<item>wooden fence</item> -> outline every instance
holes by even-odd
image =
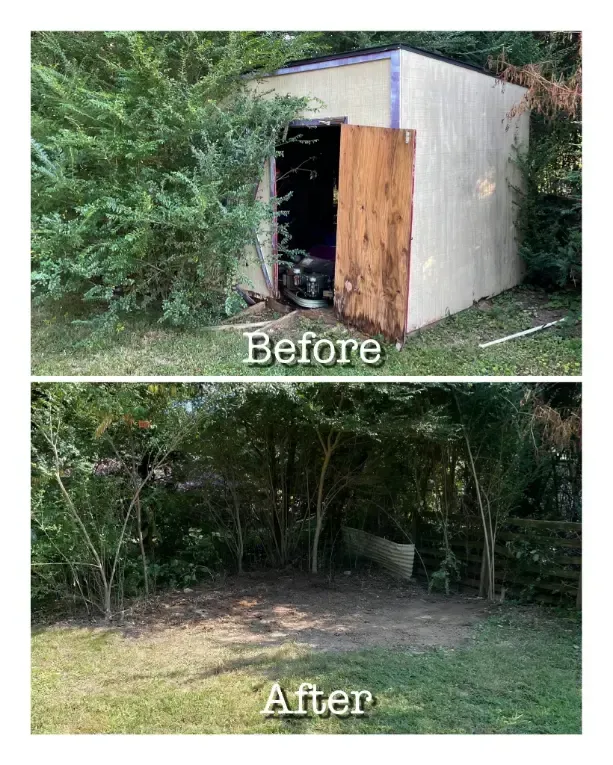
[[[557,602],[574,599],[580,608],[581,602],[581,523],[576,523],[530,519],[508,518],[500,528],[496,536],[495,554],[496,582],[499,592],[504,588],[509,597],[521,596],[544,602]],[[479,525],[481,520],[473,517],[463,528],[450,530],[450,547],[460,565],[461,572],[460,583],[470,588],[479,588],[483,551],[483,533]],[[424,564],[429,573],[438,569],[444,556],[440,534],[431,525],[419,535],[417,550],[423,562],[418,561],[416,576],[424,577]]]
[[[415,546],[411,544],[399,544],[355,528],[343,527],[343,539],[346,551],[352,555],[367,557],[376,562],[398,576],[408,579],[412,578]]]

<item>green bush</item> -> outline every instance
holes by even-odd
[[[581,142],[580,124],[561,118],[555,125],[543,124],[541,117],[533,117],[530,150],[518,160],[525,179],[525,193],[519,208],[518,221],[521,239],[520,252],[527,266],[527,279],[541,286],[560,288],[578,288],[581,282],[582,235],[581,226],[582,205]]]
[[[304,101],[283,97],[266,98],[248,94],[242,74],[259,68],[270,69],[285,61],[293,44],[282,37],[240,33],[94,33],[35,33],[32,42],[32,220],[33,277],[35,294],[59,299],[71,294],[103,308],[103,319],[116,325],[119,314],[153,308],[170,324],[195,324],[221,313],[244,264],[243,250],[261,221],[272,214],[268,206],[255,201],[255,192],[266,158],[274,152],[278,134],[295,115]]]

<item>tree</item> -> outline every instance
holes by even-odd
[[[128,409],[143,411],[141,391],[130,386],[116,388],[86,386],[76,391],[45,392],[35,403],[32,419],[37,441],[37,467],[41,475],[52,479],[58,487],[65,516],[72,522],[73,530],[92,561],[84,565],[93,567],[98,577],[97,598],[87,597],[88,602],[101,610],[108,621],[112,618],[112,598],[129,527],[133,520],[133,512],[138,508],[138,532],[143,558],[145,589],[148,594],[146,562],[141,534],[140,501],[143,489],[163,466],[194,424],[194,419],[181,406],[168,411],[165,424],[142,420],[137,423]],[[103,467],[104,457],[97,447],[96,441],[105,433],[119,462],[129,476],[128,486],[119,498],[124,510],[120,518],[100,512],[100,506],[91,506],[87,501],[89,492],[82,490],[95,480],[95,469]],[[134,452],[133,427],[143,427],[146,422],[146,429],[159,428],[146,447],[147,465],[142,473],[138,470]],[[113,424],[128,428],[131,448],[130,464],[126,463],[119,448],[108,434]],[[60,551],[75,575],[79,565]],[[41,515],[34,513],[34,519],[41,530],[46,529]],[[77,412],[70,417],[69,410],[76,404]],[[110,402],[115,413],[107,412]]]
[[[570,384],[385,384],[269,384],[209,383],[198,385],[153,384],[44,384],[33,387],[32,478],[32,539],[33,601],[37,607],[52,601],[85,603],[108,618],[123,610],[124,597],[146,597],[156,588],[185,587],[221,572],[291,567],[321,574],[324,559],[331,575],[343,561],[342,531],[347,525],[417,547],[420,576],[424,571],[431,585],[447,590],[466,577],[458,550],[469,540],[474,550],[482,550],[481,595],[497,600],[511,552],[520,567],[525,556],[537,554],[528,537],[501,548],[501,531],[509,517],[538,524],[552,520],[577,522],[581,517],[581,386]]]

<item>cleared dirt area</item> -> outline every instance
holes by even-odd
[[[128,614],[122,628],[125,635],[135,637],[179,627],[196,632],[220,645],[279,646],[290,641],[316,649],[330,651],[356,650],[375,646],[413,648],[452,646],[467,638],[473,625],[489,613],[486,604],[481,599],[465,597],[447,597],[430,594],[421,586],[397,581],[384,576],[359,577],[355,575],[337,577],[332,583],[302,575],[249,575],[227,579],[222,585],[209,585],[156,597],[146,605]]]
[[[123,622],[109,628],[102,623],[75,619],[35,628],[32,643],[32,731],[36,733],[198,734],[345,733],[581,733],[580,628],[574,621],[545,614],[533,607],[489,606],[475,598],[430,596],[423,588],[382,577],[339,576],[332,582],[288,573],[247,576],[154,598],[146,605],[127,609]],[[272,718],[262,716],[273,683],[279,683],[292,701],[301,682],[313,682],[327,694],[334,689],[368,689],[378,700],[372,714],[351,719],[334,717]]]

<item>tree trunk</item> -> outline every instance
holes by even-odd
[[[469,462],[473,478],[481,517],[484,536],[484,542],[483,561],[481,574],[480,591],[480,595],[490,600],[495,599],[495,572],[494,568],[493,547],[494,536],[491,521],[491,512],[488,502],[487,513],[482,499],[480,483],[478,477],[468,436],[464,427],[463,432],[469,458]]]
[[[145,551],[142,530],[142,520],[140,496],[138,496],[136,503],[136,514],[139,544],[141,555],[144,580],[145,598],[148,599],[149,595],[148,570],[147,559]]]
[[[104,606],[105,622],[110,623],[112,616],[111,591],[111,586],[105,582],[104,585]]]
[[[313,574],[318,574],[318,546],[321,532],[323,525],[323,493],[326,474],[333,451],[328,442],[328,447],[324,452],[324,458],[320,474],[317,498],[316,513],[316,526],[313,540],[312,555],[312,566],[311,570]]]
[[[482,558],[480,578],[479,589],[479,597],[489,598],[489,562],[486,543],[484,543]]]
[[[323,524],[320,516],[318,514],[317,518],[313,541],[312,552],[311,556],[312,560],[312,568],[311,570],[313,574],[318,574],[318,548],[319,540]]]
[[[236,521],[237,527],[237,564],[238,574],[241,575],[243,574],[243,567],[244,545],[243,538],[241,521],[240,516],[237,509],[237,517]]]
[[[230,490],[232,505],[233,520],[235,536],[235,547],[237,563],[237,572],[239,575],[243,574],[244,543],[241,516],[241,507],[240,500],[233,486],[235,479],[234,473],[231,473],[231,480]]]

